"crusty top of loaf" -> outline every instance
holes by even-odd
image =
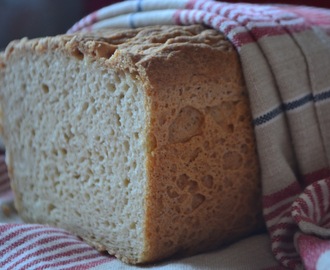
[[[8,45],[4,54],[5,61],[9,59],[11,54],[16,50],[21,51],[33,51],[42,53],[48,50],[62,50],[74,56],[79,59],[83,59],[86,56],[100,59],[109,60],[113,62],[116,58],[118,50],[122,52],[121,55],[129,55],[134,64],[140,63],[154,57],[169,57],[169,53],[186,46],[203,47],[212,50],[228,51],[233,50],[233,46],[226,38],[226,37],[215,30],[206,28],[200,25],[192,25],[190,26],[155,26],[146,28],[130,29],[106,29],[99,31],[69,35],[67,34],[54,37],[47,37],[29,40],[25,38],[17,41],[13,41]],[[121,58],[119,62],[123,62]]]

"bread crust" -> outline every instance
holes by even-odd
[[[148,158],[146,166],[148,175],[146,191],[145,208],[144,253],[138,258],[129,257],[99,243],[85,237],[86,241],[100,250],[106,250],[128,263],[143,263],[156,261],[174,255],[188,255],[215,248],[257,231],[263,226],[261,215],[261,191],[259,177],[259,170],[248,98],[237,52],[225,37],[216,31],[199,26],[157,26],[131,30],[114,29],[91,33],[82,33],[30,40],[13,41],[6,49],[0,69],[4,70],[5,62],[9,60],[14,51],[23,54],[28,51],[38,54],[59,50],[70,57],[80,60],[87,58],[93,61],[97,61],[106,68],[117,68],[129,73],[143,84],[145,91],[145,102],[149,117],[146,128]],[[10,176],[14,177],[10,154],[8,158]],[[20,210],[19,195],[15,205]],[[4,130],[4,137],[8,136]],[[13,183],[14,193],[16,189]]]
[[[152,150],[149,157],[149,189],[146,233],[150,247],[149,260],[154,260],[161,255],[165,257],[171,254],[183,255],[192,254],[214,248],[231,242],[256,230],[262,222],[261,213],[259,170],[248,98],[237,53],[229,42],[215,31],[202,29],[202,32],[188,38],[186,43],[165,47],[162,52],[165,57],[156,56],[140,62],[145,69],[150,89],[150,98],[151,124],[149,128],[149,137]],[[206,39],[213,36],[217,39],[207,44]]]

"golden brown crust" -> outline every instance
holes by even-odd
[[[32,50],[36,53],[59,50],[80,60],[86,59],[99,61],[106,67],[117,67],[136,76],[145,84],[147,109],[150,115],[148,130],[148,146],[149,156],[147,166],[149,174],[146,203],[145,250],[143,258],[127,258],[117,254],[123,261],[131,263],[155,261],[177,253],[193,254],[237,239],[254,231],[260,227],[261,217],[259,171],[247,94],[245,88],[238,56],[232,45],[218,32],[198,26],[159,26],[132,30],[113,30],[84,34],[70,35],[14,42],[7,47],[5,54],[7,61],[14,50]],[[102,243],[88,242],[101,250],[105,249]]]
[[[174,253],[186,253],[191,254],[227,243],[254,231],[261,222],[259,171],[247,94],[245,89],[238,56],[231,46],[226,45],[226,49],[215,49],[188,43],[176,47],[165,59],[154,57],[147,62],[143,62],[151,88],[158,91],[150,91],[151,115],[150,137],[154,146],[150,154],[149,166],[150,182],[148,202],[147,231],[151,251],[150,258],[154,259]]]

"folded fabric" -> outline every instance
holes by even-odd
[[[87,31],[107,27],[139,27],[154,24],[203,24],[223,32],[234,45],[239,53],[248,90],[255,129],[256,139],[261,168],[261,177],[263,189],[263,210],[271,241],[272,252],[282,266],[292,269],[330,269],[330,210],[329,206],[330,182],[330,10],[301,6],[240,4],[232,4],[210,0],[196,1],[183,0],[179,1],[133,0],[120,3],[101,9],[84,18],[70,29],[69,33],[81,30]],[[8,246],[3,241],[0,252]]]

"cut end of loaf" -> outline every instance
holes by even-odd
[[[164,26],[129,30],[116,30],[15,42],[8,46],[2,65],[0,60],[1,100],[3,135],[6,145],[8,165],[18,211],[25,220],[62,227],[78,235],[99,250],[105,250],[127,263],[136,264],[156,261],[177,254],[188,255],[207,250],[229,243],[258,229],[261,221],[259,173],[248,102],[238,58],[231,44],[218,32],[198,26]]]
[[[9,163],[12,173],[12,184],[16,197],[16,205],[24,220],[33,222],[50,224],[63,227],[81,236],[88,242],[102,250],[108,249],[114,255],[122,256],[124,260],[135,263],[139,258],[143,250],[144,220],[145,210],[144,203],[146,180],[146,126],[145,99],[140,81],[121,70],[109,70],[92,60],[73,57],[60,50],[38,53],[22,50],[11,57],[4,81],[6,88],[2,95],[6,113],[4,127],[10,127],[5,134]]]

